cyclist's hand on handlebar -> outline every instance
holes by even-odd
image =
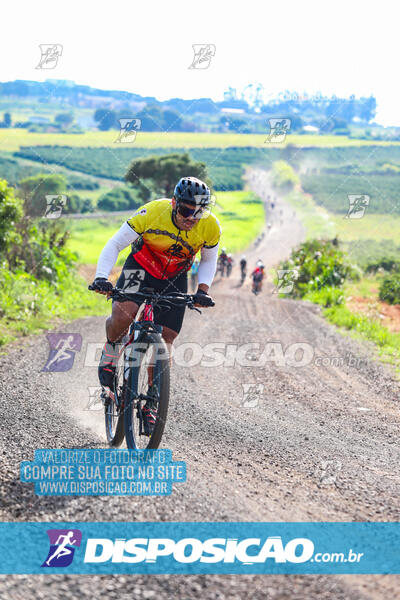
[[[212,298],[204,291],[200,289],[198,289],[196,293],[193,297],[195,307],[209,307],[214,306],[214,302]]]
[[[99,277],[100,278],[95,278],[95,279],[89,288],[89,289],[101,294],[109,296],[113,289],[113,287],[112,283],[105,278]]]

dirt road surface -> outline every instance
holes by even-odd
[[[49,347],[43,334],[11,347],[8,354],[1,359],[0,380],[2,389],[0,454],[2,467],[1,475],[0,516],[1,520],[36,521],[400,521],[400,453],[398,444],[400,387],[390,370],[372,359],[370,349],[343,336],[322,319],[318,306],[279,298],[270,280],[257,298],[251,293],[249,280],[239,286],[239,269],[236,265],[230,278],[215,281],[212,289],[217,305],[200,315],[189,310],[177,346],[191,344],[200,349],[214,341],[237,348],[236,359],[222,348],[224,360],[217,366],[173,364],[171,404],[162,447],[172,449],[174,459],[187,461],[187,483],[175,485],[171,497],[37,497],[31,484],[19,483],[19,461],[32,460],[35,448],[70,448],[105,447],[102,411],[88,411],[88,386],[97,386],[97,368],[86,364],[88,343],[104,343],[104,318],[97,317],[78,320],[58,330],[82,334],[83,344],[71,371],[64,373],[42,373]],[[45,576],[3,576],[0,580],[0,596],[3,600],[92,598],[235,599],[311,600],[315,599],[360,600],[398,597],[399,576],[134,576]],[[287,255],[305,235],[291,208],[278,199],[262,241],[246,253],[251,266],[261,257],[269,268]],[[251,185],[264,197],[273,194],[264,173],[251,172]],[[266,344],[277,349],[262,366],[259,357]],[[255,345],[243,350],[244,343]]]

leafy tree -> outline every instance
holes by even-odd
[[[152,156],[148,158],[135,160],[132,162],[125,176],[125,180],[136,186],[143,180],[152,182],[161,193],[168,197],[172,197],[175,185],[181,177],[188,176],[196,177],[205,181],[207,177],[206,166],[204,162],[196,162],[191,159],[188,153],[179,154],[177,153],[163,156]]]
[[[55,116],[55,122],[59,124],[59,125],[63,127],[67,127],[72,124],[74,120],[74,116],[72,112],[67,112],[69,113],[60,113]]]
[[[349,262],[348,258],[338,247],[338,239],[332,240],[311,240],[303,243],[292,251],[289,259],[281,263],[280,269],[287,270],[294,270],[293,277],[293,288],[291,294],[295,297],[302,297],[309,292],[318,291],[329,287],[340,288],[346,279],[355,279],[359,278],[359,271]]]
[[[11,116],[9,112],[5,112],[7,113],[4,113],[4,117],[3,124],[4,122],[4,127],[7,128],[11,127]]]
[[[237,92],[236,88],[230,87],[229,85],[228,90],[227,89],[224,93],[224,100],[229,101],[233,101],[237,99]]]
[[[19,239],[20,239],[16,231],[16,224],[23,216],[22,202],[19,198],[15,197],[13,188],[9,187],[7,181],[3,180],[0,180],[0,254],[6,252],[12,243],[18,243]]]
[[[244,129],[248,126],[248,121],[242,118],[222,116],[220,119],[220,123],[231,131],[241,133],[245,133]]]
[[[67,199],[66,205],[63,209],[63,214],[72,214],[88,212],[93,212],[94,208],[91,200],[87,198],[83,198],[75,193],[71,193],[73,194],[68,194]]]
[[[333,97],[326,108],[325,113],[328,118],[335,116],[340,113],[342,102],[341,100],[335,97]]]
[[[149,105],[142,110],[138,114],[138,118],[141,119],[141,129],[144,131],[162,131],[164,128],[164,115],[162,110],[158,106],[154,105]]]
[[[47,205],[46,195],[54,195],[65,194],[66,186],[66,181],[64,176],[59,174],[52,175],[40,174],[39,175],[28,177],[20,181],[19,185],[20,193],[24,202],[24,211],[27,216],[34,217],[43,217],[45,213]]]
[[[362,120],[368,123],[375,118],[376,110],[376,100],[372,95],[368,98],[361,98],[359,102],[360,104],[360,111],[359,115]]]
[[[400,304],[400,272],[394,272],[384,278],[380,285],[379,290],[379,299],[386,302],[390,304]]]
[[[81,209],[81,213],[85,213],[94,212],[95,208],[95,207],[92,200],[89,198],[84,198],[83,201],[83,205]]]
[[[97,205],[99,210],[112,211],[119,211],[139,208],[143,203],[136,190],[128,187],[118,187],[103,195],[99,200]]]
[[[36,223],[31,219],[23,218],[23,201],[14,196],[14,191],[5,180],[0,180],[0,253],[5,260],[8,268],[11,272],[22,269],[32,277],[56,279],[58,270],[65,270],[66,266],[73,264],[73,256],[65,247],[68,235],[63,226],[58,223],[46,223],[44,227],[40,227],[40,222]]]
[[[290,131],[298,131],[302,129],[303,125],[303,121],[301,117],[300,116],[291,114],[290,116],[289,114],[290,121],[291,119]]]
[[[103,131],[106,131],[112,128],[117,126],[117,113],[113,110],[102,108],[104,109],[97,109],[94,114],[94,119],[98,124],[98,128]]]
[[[299,182],[299,178],[293,169],[290,164],[282,160],[280,160],[273,163],[271,171],[273,187],[288,191],[294,188]]]
[[[182,119],[180,115],[176,112],[172,110],[165,110],[163,113],[163,120],[164,130],[175,131],[182,131]]]
[[[351,123],[355,115],[356,111],[355,100],[355,96],[353,95],[352,94],[348,100],[344,100],[342,104],[341,115],[348,125]]]

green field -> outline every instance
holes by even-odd
[[[335,214],[316,204],[310,195],[298,190],[287,194],[286,199],[296,211],[296,215],[303,223],[306,233],[306,239],[332,239],[337,236],[344,249],[349,255],[352,261],[364,269],[368,264],[386,257],[398,257],[400,240],[399,234],[400,228],[400,216],[387,214],[366,214],[360,219],[349,219],[341,215]]]
[[[385,163],[400,163],[400,147],[399,143],[394,143],[390,144],[377,142],[372,144],[365,145],[360,139],[357,144],[353,145],[343,144],[339,146],[325,147],[320,146],[296,148],[288,147],[285,152],[286,156],[281,157],[290,162],[296,169],[301,168],[301,172],[305,174],[329,174],[334,172],[334,170],[339,171],[345,176],[351,173],[356,175],[361,173],[366,175],[376,171],[378,167],[380,170]]]
[[[234,253],[245,249],[257,236],[263,228],[265,219],[264,207],[261,201],[249,191],[239,191],[237,192],[219,192],[217,195],[217,205],[214,211],[220,222],[222,230],[221,245],[226,247],[228,252]]]
[[[343,242],[353,242],[363,240],[391,240],[396,243],[400,243],[400,216],[387,214],[366,214],[360,219],[349,219],[344,216],[335,214],[317,205],[310,196],[300,192],[291,192],[286,198],[296,211],[297,216],[301,219],[305,227],[307,239],[318,238],[316,239],[332,238],[336,236]]]
[[[334,224],[336,232],[340,240],[347,242],[354,240],[364,240],[368,239],[383,240],[391,240],[399,245],[400,241],[400,216],[387,214],[365,214],[362,219],[349,219],[336,215],[331,214],[331,219]]]
[[[220,134],[180,132],[138,132],[135,144],[148,148],[169,147],[189,148],[198,147],[218,147],[222,148],[231,146],[276,147],[283,147],[287,144],[293,144],[299,147],[375,146],[400,145],[400,142],[381,142],[351,139],[346,136],[322,135],[288,135],[285,142],[281,144],[265,143],[268,131],[266,124],[266,134],[243,134],[227,133]],[[115,142],[119,133],[115,130],[103,132],[99,131],[88,131],[82,134],[39,133],[29,132],[23,129],[0,129],[0,151],[16,152],[20,146],[51,145],[59,145],[79,147],[85,146],[98,147],[117,147],[122,145]]]
[[[105,194],[110,191],[110,187],[100,187],[99,189],[93,190],[82,190],[78,189],[76,190],[72,189],[73,192],[78,194],[81,198],[88,198],[92,200],[94,206],[96,206],[99,199],[103,194]]]
[[[79,262],[85,264],[96,264],[100,253],[102,249],[108,240],[132,214],[132,210],[124,215],[111,215],[104,218],[85,218],[67,221],[67,227],[71,234],[68,247],[78,255]],[[122,265],[129,252],[129,247],[120,254],[117,264]]]
[[[315,202],[333,212],[345,215],[349,209],[349,202],[348,195],[368,195],[370,199],[365,213],[375,213],[400,214],[400,175],[375,175],[363,174],[357,175],[341,173],[331,174],[325,173],[320,175],[302,176],[302,186],[305,192],[313,195]]]
[[[228,251],[235,252],[245,249],[260,232],[264,223],[264,210],[263,205],[251,192],[245,191],[237,192],[220,192],[217,196],[217,203],[214,212],[220,221],[223,233],[221,243],[227,247]],[[69,248],[78,254],[79,262],[85,264],[96,264],[100,253],[105,244],[131,214],[127,211],[126,215],[111,215],[106,218],[85,218],[65,221],[71,233]],[[129,247],[120,254],[117,265],[122,265],[129,252]]]

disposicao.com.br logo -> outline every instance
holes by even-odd
[[[295,538],[289,541],[284,545],[280,536],[271,536],[263,541],[262,538],[249,538],[240,540],[233,538],[210,538],[203,541],[197,538],[184,538],[177,541],[169,538],[137,538],[125,539],[91,538],[87,540],[84,563],[104,563],[110,561],[114,563],[155,563],[159,560],[168,558],[178,563],[233,563],[238,561],[244,564],[264,563],[267,559],[271,559],[278,563],[301,563],[306,562],[312,558],[314,551],[314,545],[312,541],[306,538]]]
[[[125,523],[123,530],[118,523],[98,523],[88,524],[88,532],[84,534],[85,526],[78,529],[68,528],[47,530],[50,546],[47,556],[40,569],[51,567],[67,567],[68,572],[81,573],[203,573],[315,573],[356,572],[364,570],[365,554],[351,549],[361,545],[354,537],[345,541],[336,537],[329,539],[328,535],[311,536],[304,530],[298,533],[272,532],[258,533],[257,528],[265,529],[264,524],[248,524],[246,533],[243,524],[224,524],[211,528],[208,523],[174,523],[168,524],[140,523]],[[294,528],[281,523],[281,528]]]

